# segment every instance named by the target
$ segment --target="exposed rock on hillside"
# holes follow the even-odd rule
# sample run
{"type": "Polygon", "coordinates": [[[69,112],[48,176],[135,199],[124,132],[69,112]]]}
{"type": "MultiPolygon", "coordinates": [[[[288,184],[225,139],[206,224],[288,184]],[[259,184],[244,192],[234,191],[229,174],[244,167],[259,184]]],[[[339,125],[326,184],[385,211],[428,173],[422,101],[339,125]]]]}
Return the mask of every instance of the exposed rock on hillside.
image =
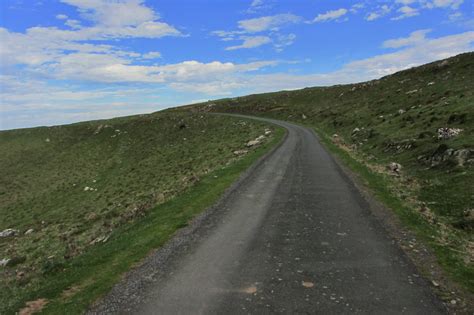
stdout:
{"type": "Polygon", "coordinates": [[[247,154],[248,152],[248,150],[235,150],[237,151],[233,151],[233,154],[238,156],[247,154]]]}
{"type": "Polygon", "coordinates": [[[416,145],[416,141],[413,139],[405,139],[401,141],[392,141],[386,142],[384,150],[384,152],[397,152],[397,153],[412,149],[416,145]]]}
{"type": "Polygon", "coordinates": [[[452,128],[442,127],[444,128],[439,128],[437,132],[438,132],[438,139],[449,139],[457,136],[464,130],[457,128],[452,128]]]}
{"type": "Polygon", "coordinates": [[[394,162],[391,162],[387,167],[390,171],[394,173],[399,174],[402,168],[402,165],[398,163],[394,162]]]}
{"type": "Polygon", "coordinates": [[[448,147],[444,144],[441,144],[431,155],[425,156],[419,156],[418,159],[421,162],[430,166],[430,167],[434,167],[446,162],[450,162],[458,166],[466,166],[474,163],[474,149],[460,149],[456,150],[448,147]]]}
{"type": "Polygon", "coordinates": [[[7,266],[10,260],[9,258],[3,258],[5,259],[1,259],[0,262],[0,267],[4,267],[7,266]]]}
{"type": "Polygon", "coordinates": [[[260,141],[256,140],[251,140],[247,142],[246,145],[248,147],[250,147],[255,146],[260,144],[260,141]]]}
{"type": "Polygon", "coordinates": [[[260,136],[253,140],[251,140],[246,143],[246,147],[251,147],[255,146],[260,145],[265,138],[265,136],[264,135],[260,135],[260,136]]]}
{"type": "Polygon", "coordinates": [[[112,128],[112,126],[106,124],[104,125],[105,124],[100,124],[96,129],[94,132],[95,135],[99,134],[103,129],[108,128],[112,128]]]}
{"type": "Polygon", "coordinates": [[[24,235],[28,235],[33,233],[34,231],[35,230],[31,228],[29,229],[26,231],[25,231],[24,235]]]}
{"type": "Polygon", "coordinates": [[[9,228],[0,232],[0,238],[10,237],[15,236],[19,234],[19,231],[11,228],[9,228]]]}

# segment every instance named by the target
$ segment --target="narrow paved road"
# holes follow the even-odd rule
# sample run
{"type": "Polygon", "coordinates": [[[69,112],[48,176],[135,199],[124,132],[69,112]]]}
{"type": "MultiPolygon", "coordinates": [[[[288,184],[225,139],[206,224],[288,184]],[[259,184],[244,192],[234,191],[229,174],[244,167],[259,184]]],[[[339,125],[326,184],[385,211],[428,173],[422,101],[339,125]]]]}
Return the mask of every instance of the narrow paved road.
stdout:
{"type": "Polygon", "coordinates": [[[96,309],[96,313],[105,312],[151,314],[255,314],[283,313],[314,314],[368,313],[373,314],[434,314],[445,313],[442,304],[434,297],[426,281],[416,275],[416,270],[368,210],[367,204],[357,190],[319,143],[311,130],[285,122],[271,121],[288,129],[288,136],[282,145],[265,159],[238,188],[225,199],[223,212],[215,216],[214,223],[203,224],[190,244],[182,244],[178,254],[171,255],[160,270],[149,276],[151,280],[145,285],[136,286],[123,297],[117,292],[106,298],[104,304],[96,309]]]}

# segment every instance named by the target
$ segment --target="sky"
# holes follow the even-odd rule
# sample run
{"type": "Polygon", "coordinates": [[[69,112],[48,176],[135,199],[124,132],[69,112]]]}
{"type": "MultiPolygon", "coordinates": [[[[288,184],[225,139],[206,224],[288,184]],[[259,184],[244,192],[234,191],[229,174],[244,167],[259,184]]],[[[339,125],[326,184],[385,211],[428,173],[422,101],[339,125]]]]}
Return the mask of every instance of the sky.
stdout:
{"type": "Polygon", "coordinates": [[[375,0],[370,1],[306,0],[161,0],[0,0],[0,130],[60,124],[152,112],[170,107],[215,99],[279,90],[359,82],[378,78],[400,70],[474,50],[474,0],[375,0]]]}

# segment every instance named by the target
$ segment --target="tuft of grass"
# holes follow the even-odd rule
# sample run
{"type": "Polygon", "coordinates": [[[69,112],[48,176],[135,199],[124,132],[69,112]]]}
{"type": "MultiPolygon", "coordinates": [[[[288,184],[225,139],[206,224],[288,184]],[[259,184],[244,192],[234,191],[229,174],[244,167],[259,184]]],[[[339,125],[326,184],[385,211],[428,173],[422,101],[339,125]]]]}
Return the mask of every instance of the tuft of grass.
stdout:
{"type": "Polygon", "coordinates": [[[14,258],[20,261],[16,266],[2,268],[0,290],[0,313],[14,313],[25,306],[25,302],[40,299],[48,299],[44,313],[81,313],[90,303],[109,290],[125,271],[171,237],[176,230],[186,225],[196,215],[214,203],[239,174],[281,138],[283,131],[259,122],[229,117],[183,112],[159,112],[154,114],[46,128],[37,128],[0,132],[0,161],[2,167],[0,202],[0,229],[15,228],[21,231],[19,236],[0,239],[0,258],[14,258]],[[264,133],[266,127],[275,131],[259,148],[249,149],[248,155],[237,157],[232,151],[245,148],[245,143],[264,133]],[[31,228],[35,230],[26,236],[22,233],[31,228]]]}

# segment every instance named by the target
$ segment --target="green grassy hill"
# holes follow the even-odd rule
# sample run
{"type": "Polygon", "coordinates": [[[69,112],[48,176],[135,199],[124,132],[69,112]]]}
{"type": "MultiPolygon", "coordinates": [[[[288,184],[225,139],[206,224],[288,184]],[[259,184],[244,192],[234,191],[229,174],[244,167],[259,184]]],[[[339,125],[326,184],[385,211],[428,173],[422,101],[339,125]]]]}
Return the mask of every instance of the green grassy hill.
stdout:
{"type": "Polygon", "coordinates": [[[177,229],[186,225],[195,215],[214,203],[239,174],[281,138],[283,131],[258,122],[206,114],[210,112],[234,112],[275,118],[299,123],[315,129],[324,144],[360,175],[376,196],[395,211],[404,223],[418,233],[419,239],[433,247],[441,264],[452,277],[474,292],[474,222],[474,56],[473,52],[364,83],[269,93],[209,102],[146,115],[52,127],[35,128],[0,132],[0,232],[9,228],[16,230],[16,235],[0,238],[0,268],[0,313],[13,313],[24,307],[27,301],[37,301],[31,307],[45,307],[46,313],[79,313],[98,297],[108,291],[133,264],[139,262],[152,249],[161,246],[177,229]],[[245,143],[264,133],[267,127],[274,131],[260,147],[246,148],[245,143]]]}
{"type": "Polygon", "coordinates": [[[98,295],[106,291],[130,265],[164,242],[176,229],[185,225],[196,214],[208,207],[239,174],[282,134],[281,130],[267,137],[264,146],[247,148],[246,142],[264,134],[266,128],[274,128],[254,121],[185,112],[159,112],[154,114],[60,126],[25,129],[0,132],[0,231],[10,228],[18,231],[15,236],[0,237],[0,260],[8,261],[7,265],[0,267],[0,314],[17,312],[28,301],[47,298],[50,312],[64,313],[64,303],[69,305],[77,313],[98,295]],[[67,299],[60,298],[72,288],[76,292],[67,299]],[[239,150],[248,150],[247,154],[234,154],[239,150]]]}
{"type": "Polygon", "coordinates": [[[356,84],[309,88],[248,96],[207,102],[189,108],[194,111],[207,112],[228,112],[270,117],[299,123],[314,128],[330,148],[361,174],[379,197],[398,211],[404,221],[418,231],[435,249],[441,262],[453,276],[474,291],[474,240],[473,236],[474,218],[474,53],[467,53],[458,56],[404,71],[373,81],[356,84]]]}

